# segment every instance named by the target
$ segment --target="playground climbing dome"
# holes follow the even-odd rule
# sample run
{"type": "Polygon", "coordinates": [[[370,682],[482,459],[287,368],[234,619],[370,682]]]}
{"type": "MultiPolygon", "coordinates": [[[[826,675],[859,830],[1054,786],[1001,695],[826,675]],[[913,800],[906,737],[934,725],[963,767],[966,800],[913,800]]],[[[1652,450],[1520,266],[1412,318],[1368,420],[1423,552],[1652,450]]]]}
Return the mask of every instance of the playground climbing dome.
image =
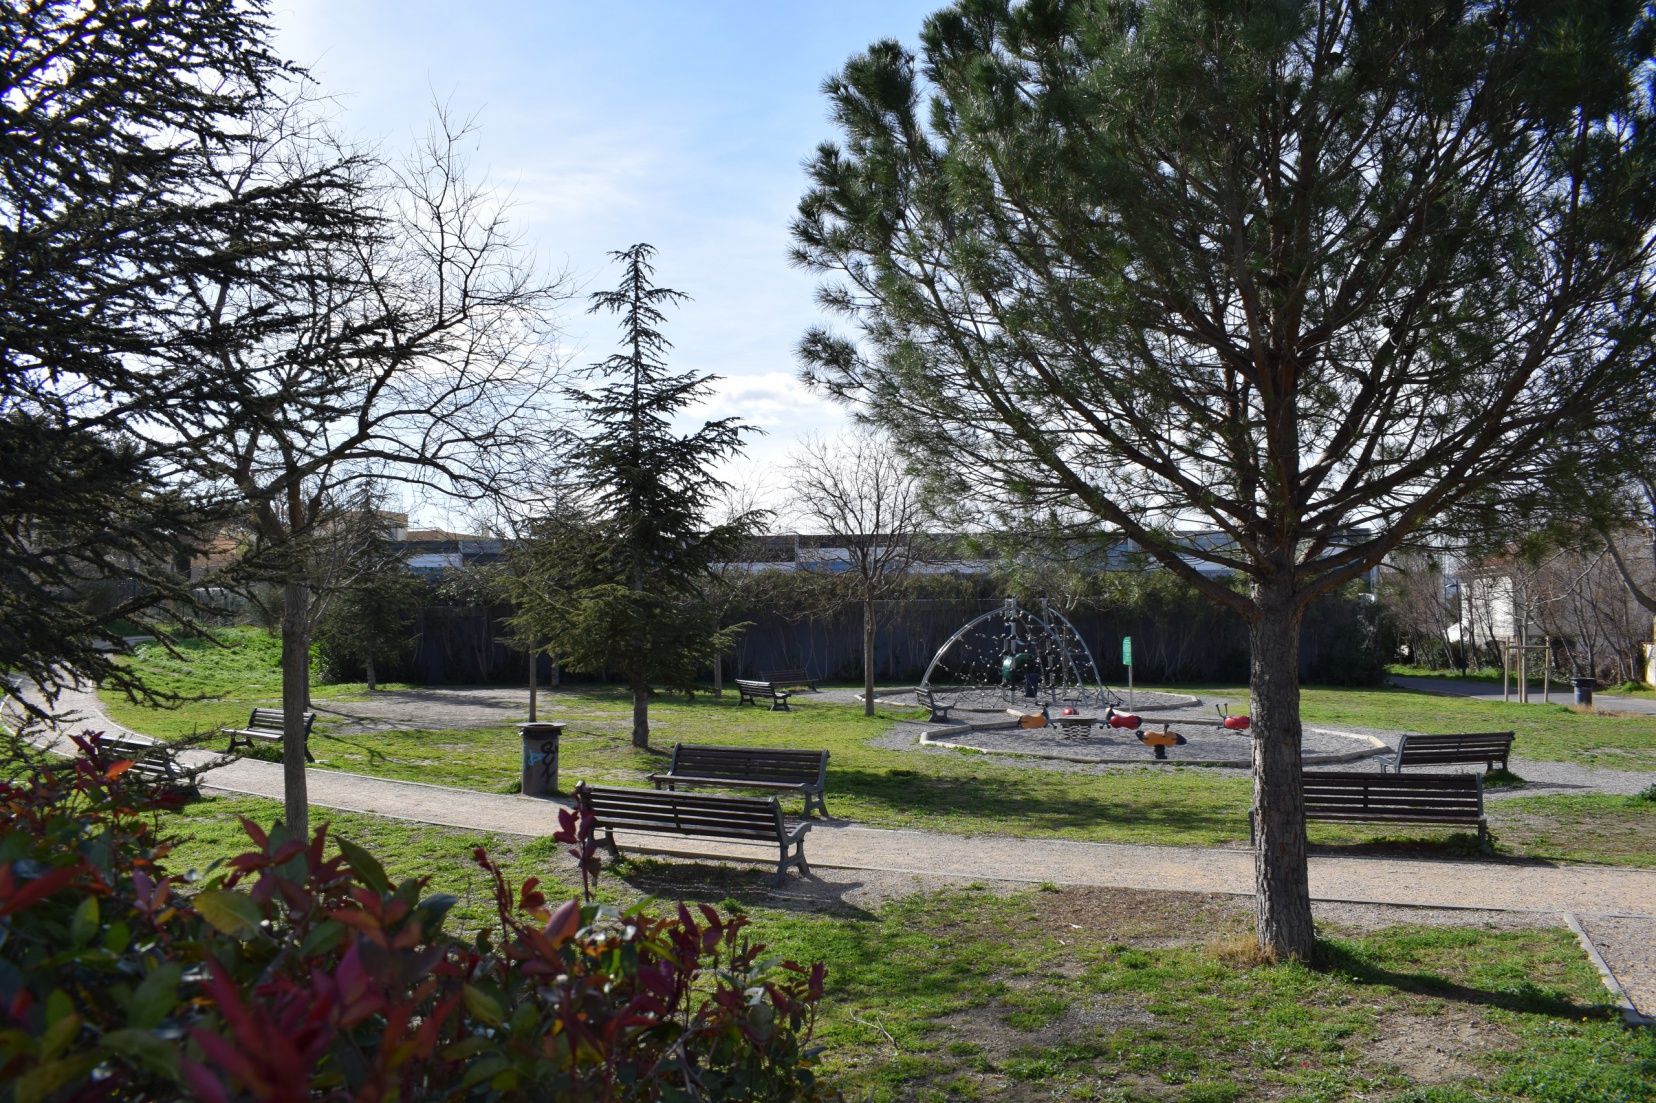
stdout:
{"type": "Polygon", "coordinates": [[[977,616],[952,634],[936,652],[917,690],[921,702],[947,708],[996,710],[1067,706],[1079,709],[1101,709],[1122,703],[1121,697],[1104,685],[1091,652],[1069,620],[1044,600],[1027,604],[1008,598],[1002,607],[977,616]]]}

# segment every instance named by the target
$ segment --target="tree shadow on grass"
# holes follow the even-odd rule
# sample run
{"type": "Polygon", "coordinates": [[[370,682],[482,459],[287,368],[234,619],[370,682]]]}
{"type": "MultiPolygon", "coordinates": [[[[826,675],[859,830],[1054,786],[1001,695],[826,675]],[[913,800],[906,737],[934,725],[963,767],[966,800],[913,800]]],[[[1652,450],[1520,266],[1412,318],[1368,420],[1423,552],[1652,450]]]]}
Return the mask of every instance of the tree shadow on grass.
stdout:
{"type": "Polygon", "coordinates": [[[1579,1020],[1585,1017],[1608,1018],[1615,1010],[1605,1003],[1585,1004],[1542,988],[1526,980],[1511,990],[1490,990],[1456,983],[1435,973],[1400,971],[1386,968],[1350,951],[1338,943],[1319,940],[1317,967],[1324,971],[1342,974],[1359,984],[1384,985],[1405,992],[1437,999],[1494,1007],[1513,1012],[1579,1020]]]}

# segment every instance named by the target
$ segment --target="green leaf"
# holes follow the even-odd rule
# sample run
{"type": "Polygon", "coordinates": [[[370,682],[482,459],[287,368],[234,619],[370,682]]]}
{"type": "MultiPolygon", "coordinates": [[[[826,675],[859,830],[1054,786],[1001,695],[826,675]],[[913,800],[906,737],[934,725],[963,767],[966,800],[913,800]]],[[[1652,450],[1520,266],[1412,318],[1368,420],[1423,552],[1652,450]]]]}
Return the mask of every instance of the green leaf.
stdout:
{"type": "Polygon", "coordinates": [[[45,1010],[47,1024],[53,1024],[74,1013],[73,1003],[68,994],[61,989],[55,989],[48,995],[45,1010]]]}
{"type": "Polygon", "coordinates": [[[158,1026],[177,1005],[177,988],[183,968],[179,962],[169,962],[158,967],[147,976],[134,992],[128,1006],[128,1022],[131,1027],[146,1030],[158,1026]]]}
{"type": "Polygon", "coordinates": [[[457,1061],[465,1059],[492,1048],[494,1044],[492,1040],[481,1035],[473,1035],[445,1047],[441,1052],[442,1059],[450,1061],[457,1061]]]}
{"type": "Polygon", "coordinates": [[[39,1103],[53,1094],[61,1087],[83,1076],[97,1064],[99,1058],[93,1054],[83,1054],[40,1065],[18,1078],[14,1090],[15,1103],[39,1103]]]}
{"type": "Polygon", "coordinates": [[[163,1039],[145,1029],[135,1028],[126,1028],[105,1033],[102,1040],[104,1047],[113,1052],[131,1059],[150,1070],[175,1079],[179,1074],[179,1044],[163,1039]]]}
{"type": "Polygon", "coordinates": [[[40,1039],[40,1053],[43,1059],[51,1059],[67,1047],[78,1036],[82,1022],[78,1015],[70,1014],[53,1021],[40,1039]]]}
{"type": "Polygon", "coordinates": [[[215,928],[221,932],[243,940],[251,939],[259,933],[263,916],[255,902],[245,894],[231,889],[213,888],[197,893],[192,902],[196,910],[215,928]]]}
{"type": "Polygon", "coordinates": [[[469,1068],[460,1085],[462,1091],[511,1069],[511,1062],[503,1056],[496,1055],[486,1058],[469,1068]]]}
{"type": "Polygon", "coordinates": [[[474,1016],[491,1026],[499,1026],[502,1021],[503,1011],[499,1003],[493,998],[472,985],[465,985],[462,990],[463,1001],[468,1011],[474,1016]]]}
{"type": "Polygon", "coordinates": [[[336,842],[351,868],[364,883],[375,892],[383,894],[390,890],[390,883],[383,867],[375,857],[364,849],[344,838],[336,836],[336,842]]]}
{"type": "Polygon", "coordinates": [[[77,907],[71,920],[70,931],[71,942],[76,948],[86,945],[98,931],[100,914],[96,896],[88,894],[77,907]]]}
{"type": "Polygon", "coordinates": [[[331,951],[338,945],[346,930],[345,925],[339,921],[330,919],[318,925],[307,934],[300,947],[300,956],[307,957],[325,954],[331,951]]]}
{"type": "Polygon", "coordinates": [[[103,942],[106,949],[113,953],[121,953],[127,948],[131,940],[131,933],[129,925],[123,921],[117,921],[109,927],[105,934],[103,942]]]}

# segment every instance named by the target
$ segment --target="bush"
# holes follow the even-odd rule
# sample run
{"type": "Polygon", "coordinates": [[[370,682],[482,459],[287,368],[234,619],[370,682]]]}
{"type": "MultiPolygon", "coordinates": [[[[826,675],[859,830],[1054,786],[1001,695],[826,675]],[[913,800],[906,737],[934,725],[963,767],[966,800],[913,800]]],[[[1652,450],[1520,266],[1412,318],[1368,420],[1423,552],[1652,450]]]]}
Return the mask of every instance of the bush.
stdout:
{"type": "Polygon", "coordinates": [[[197,879],[167,873],[158,820],[175,799],[131,780],[88,736],[70,765],[33,768],[0,784],[0,1083],[10,1084],[17,1103],[88,1099],[325,1100],[830,1100],[840,1095],[816,1077],[810,1041],[823,982],[822,966],[769,965],[745,932],[748,920],[703,906],[663,917],[593,904],[591,815],[565,812],[559,837],[581,861],[586,897],[551,904],[532,879],[514,887],[481,849],[473,855],[493,881],[499,923],[468,942],[442,932],[453,897],[427,893],[424,877],[393,885],[374,856],[321,828],[307,840],[242,821],[253,848],[197,879]]]}

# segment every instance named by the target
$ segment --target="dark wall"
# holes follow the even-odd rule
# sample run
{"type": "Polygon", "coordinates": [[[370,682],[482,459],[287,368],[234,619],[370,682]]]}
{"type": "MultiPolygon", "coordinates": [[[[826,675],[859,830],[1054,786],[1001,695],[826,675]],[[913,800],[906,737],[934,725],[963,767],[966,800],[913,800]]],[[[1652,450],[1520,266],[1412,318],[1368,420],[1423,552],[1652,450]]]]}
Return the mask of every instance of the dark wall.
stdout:
{"type": "MultiPolygon", "coordinates": [[[[1093,653],[1105,684],[1124,684],[1126,673],[1119,660],[1122,636],[1134,637],[1135,678],[1142,682],[1245,682],[1248,676],[1247,631],[1241,618],[1202,599],[1148,604],[1136,610],[1081,608],[1067,614],[1093,653]]],[[[726,663],[726,678],[756,676],[773,669],[802,668],[818,678],[855,682],[861,679],[861,611],[850,607],[830,615],[789,617],[775,611],[734,613],[731,620],[753,622],[726,663]]],[[[526,655],[501,643],[508,607],[431,606],[422,611],[420,637],[414,655],[415,674],[426,684],[525,683],[527,676],[526,655]]],[[[1302,633],[1301,678],[1318,683],[1377,684],[1386,658],[1376,609],[1360,596],[1321,599],[1308,611],[1302,633]]],[[[877,603],[876,675],[888,684],[917,682],[938,647],[964,622],[1001,604],[991,599],[929,599],[877,603]]],[[[545,685],[551,671],[543,658],[541,678],[545,685]]],[[[565,674],[565,682],[597,680],[565,674]]]]}

